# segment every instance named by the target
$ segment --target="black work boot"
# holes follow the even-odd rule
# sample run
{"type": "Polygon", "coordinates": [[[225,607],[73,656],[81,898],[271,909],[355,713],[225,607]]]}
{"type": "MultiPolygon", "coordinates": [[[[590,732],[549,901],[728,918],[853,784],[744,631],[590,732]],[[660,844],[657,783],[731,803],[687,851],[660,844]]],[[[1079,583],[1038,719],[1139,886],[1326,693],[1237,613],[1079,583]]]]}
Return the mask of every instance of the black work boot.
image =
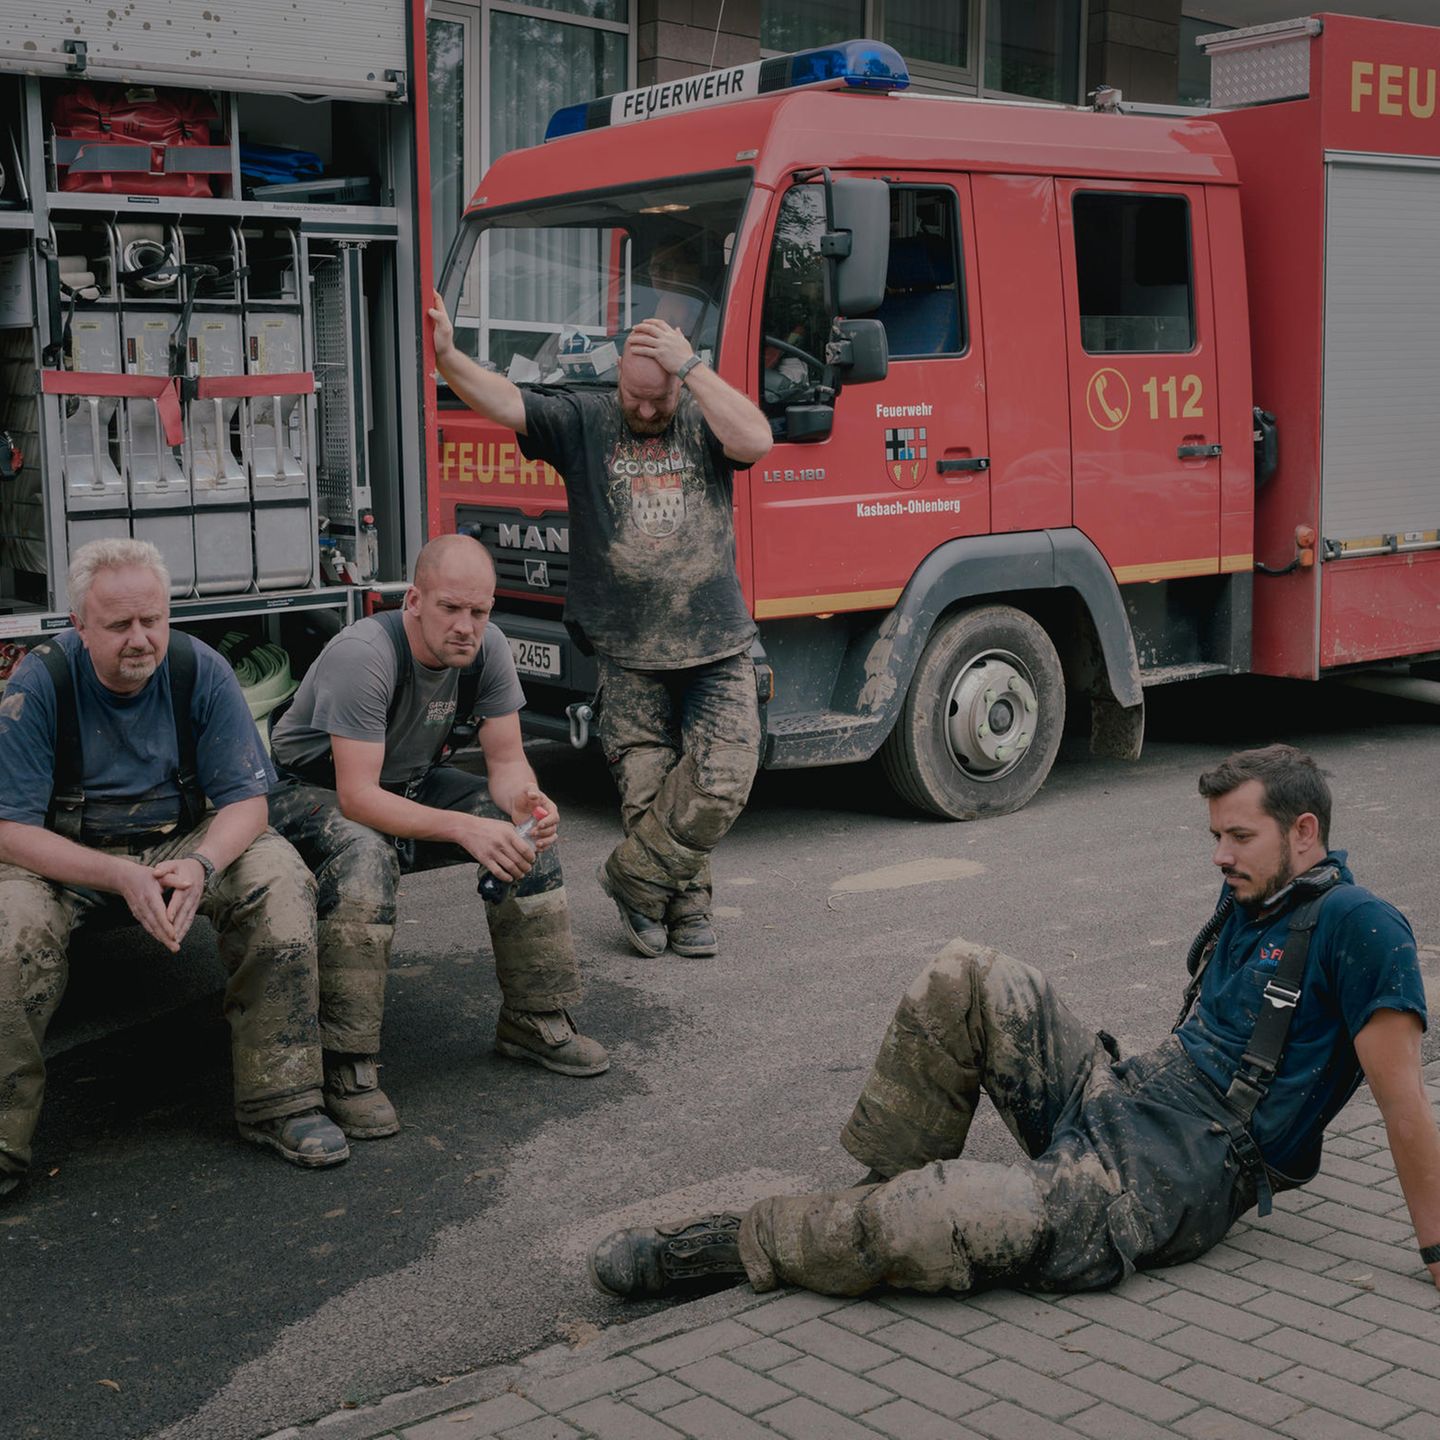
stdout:
{"type": "Polygon", "coordinates": [[[592,1284],[603,1293],[619,1298],[649,1298],[703,1289],[716,1289],[745,1281],[746,1273],[738,1251],[738,1234],[743,1217],[739,1214],[724,1212],[652,1227],[638,1227],[615,1232],[598,1243],[591,1251],[588,1268],[592,1284]]]}
{"type": "Polygon", "coordinates": [[[668,922],[668,938],[670,950],[678,956],[686,958],[709,958],[718,955],[718,940],[710,917],[702,913],[691,913],[672,919],[668,922]]]}
{"type": "Polygon", "coordinates": [[[18,1193],[25,1178],[23,1174],[0,1170],[0,1200],[18,1193]]]}
{"type": "Polygon", "coordinates": [[[350,1152],[344,1134],[321,1109],[315,1108],[307,1112],[250,1123],[240,1121],[238,1127],[242,1138],[258,1145],[276,1150],[286,1160],[301,1167],[314,1168],[336,1165],[348,1159],[350,1152]]]}
{"type": "Polygon", "coordinates": [[[326,1110],[347,1137],[354,1139],[375,1139],[388,1137],[398,1133],[400,1126],[394,1107],[378,1084],[378,1061],[376,1056],[325,1051],[323,1055],[324,1075],[323,1096],[326,1110]]]}
{"type": "Polygon", "coordinates": [[[669,938],[663,920],[652,918],[630,908],[626,902],[616,891],[610,879],[604,861],[597,870],[597,878],[601,888],[615,903],[626,937],[637,952],[647,958],[656,958],[664,953],[669,938]]]}

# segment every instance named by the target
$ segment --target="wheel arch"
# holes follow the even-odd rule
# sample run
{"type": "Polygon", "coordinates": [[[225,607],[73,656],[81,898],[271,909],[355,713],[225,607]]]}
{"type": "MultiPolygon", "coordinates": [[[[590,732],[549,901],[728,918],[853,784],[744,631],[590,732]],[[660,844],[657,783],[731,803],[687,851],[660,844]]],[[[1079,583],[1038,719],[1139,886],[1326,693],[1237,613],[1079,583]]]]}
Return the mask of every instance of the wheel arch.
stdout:
{"type": "Polygon", "coordinates": [[[1110,699],[1126,709],[1143,703],[1139,666],[1123,602],[1110,569],[1091,541],[1078,531],[1071,529],[962,538],[943,543],[921,563],[894,607],[852,637],[836,678],[833,707],[877,722],[867,733],[868,754],[879,748],[897,720],[910,682],[935,625],[951,613],[979,602],[1007,604],[1031,616],[1046,630],[1060,657],[1068,687],[1081,694],[1110,699]]]}

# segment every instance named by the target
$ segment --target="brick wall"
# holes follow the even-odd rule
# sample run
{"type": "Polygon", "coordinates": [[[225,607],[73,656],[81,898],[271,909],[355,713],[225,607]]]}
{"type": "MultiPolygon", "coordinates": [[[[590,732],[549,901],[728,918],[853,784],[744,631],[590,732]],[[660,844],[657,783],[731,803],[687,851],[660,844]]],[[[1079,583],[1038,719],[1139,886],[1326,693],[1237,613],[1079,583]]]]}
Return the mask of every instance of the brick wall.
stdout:
{"type": "Polygon", "coordinates": [[[1118,87],[1127,99],[1173,104],[1177,97],[1180,0],[1090,0],[1086,63],[1086,89],[1092,91],[1100,84],[1118,87]]]}
{"type": "Polygon", "coordinates": [[[761,0],[673,0],[636,0],[637,38],[637,83],[641,86],[683,77],[710,69],[712,50],[716,67],[758,60],[761,0]]]}

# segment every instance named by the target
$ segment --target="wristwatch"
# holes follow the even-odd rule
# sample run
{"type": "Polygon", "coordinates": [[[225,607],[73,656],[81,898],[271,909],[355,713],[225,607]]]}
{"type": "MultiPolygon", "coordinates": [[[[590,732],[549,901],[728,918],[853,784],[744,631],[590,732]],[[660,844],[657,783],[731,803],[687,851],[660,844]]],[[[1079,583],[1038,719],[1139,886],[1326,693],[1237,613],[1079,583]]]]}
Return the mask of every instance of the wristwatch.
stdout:
{"type": "Polygon", "coordinates": [[[1420,1247],[1419,1253],[1423,1263],[1429,1265],[1440,1262],[1440,1243],[1420,1247]]]}
{"type": "Polygon", "coordinates": [[[704,362],[698,355],[692,354],[675,373],[678,380],[684,384],[691,371],[704,362]]]}
{"type": "Polygon", "coordinates": [[[216,876],[216,867],[213,861],[200,852],[192,852],[182,858],[195,861],[201,866],[204,873],[204,880],[202,889],[205,893],[210,891],[216,876]]]}

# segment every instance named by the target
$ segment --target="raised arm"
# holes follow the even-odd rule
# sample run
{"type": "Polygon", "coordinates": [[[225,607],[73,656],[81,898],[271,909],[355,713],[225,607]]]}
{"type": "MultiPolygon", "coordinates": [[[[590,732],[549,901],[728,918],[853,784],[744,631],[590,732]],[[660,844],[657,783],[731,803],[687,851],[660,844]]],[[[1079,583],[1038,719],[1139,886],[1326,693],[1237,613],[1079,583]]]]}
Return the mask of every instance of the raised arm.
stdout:
{"type": "MultiPolygon", "coordinates": [[[[1440,1137],[1424,1086],[1421,1065],[1421,1021],[1415,1013],[1380,1008],[1354,1038],[1355,1049],[1384,1122],[1390,1150],[1419,1245],[1426,1246],[1440,1243],[1440,1137]]],[[[1436,1284],[1440,1288],[1440,1261],[1427,1267],[1436,1284]]]]}
{"type": "MultiPolygon", "coordinates": [[[[685,380],[705,419],[729,458],[742,465],[750,465],[764,457],[774,444],[769,422],[759,408],[707,366],[700,364],[690,369],[685,380]]],[[[693,355],[692,348],[683,333],[659,319],[653,318],[639,322],[626,345],[636,353],[653,359],[671,374],[676,374],[693,355]]]]}
{"type": "Polygon", "coordinates": [[[526,434],[524,400],[521,392],[509,379],[497,372],[484,369],[455,346],[453,327],[441,296],[435,291],[433,307],[428,312],[432,323],[436,367],[454,393],[468,406],[483,416],[521,435],[526,434]]]}

